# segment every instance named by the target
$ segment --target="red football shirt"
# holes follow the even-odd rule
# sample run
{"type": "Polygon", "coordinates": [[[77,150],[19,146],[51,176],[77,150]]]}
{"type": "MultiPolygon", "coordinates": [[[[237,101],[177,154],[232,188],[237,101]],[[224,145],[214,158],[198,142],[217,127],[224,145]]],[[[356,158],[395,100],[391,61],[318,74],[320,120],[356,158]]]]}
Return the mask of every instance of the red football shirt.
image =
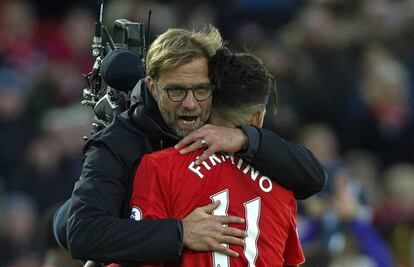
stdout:
{"type": "Polygon", "coordinates": [[[253,168],[240,158],[220,154],[211,156],[208,160],[198,166],[193,163],[201,153],[201,150],[182,156],[177,149],[171,148],[145,155],[142,159],[135,176],[133,194],[131,201],[131,218],[136,220],[147,219],[174,218],[183,219],[196,208],[220,200],[222,204],[212,213],[216,215],[232,215],[245,218],[245,224],[229,225],[247,231],[245,246],[229,246],[241,255],[237,258],[229,257],[216,252],[196,252],[184,249],[181,266],[213,266],[217,267],[236,266],[273,266],[296,265],[304,262],[304,257],[297,233],[296,224],[296,202],[293,193],[273,182],[269,178],[253,168]]]}

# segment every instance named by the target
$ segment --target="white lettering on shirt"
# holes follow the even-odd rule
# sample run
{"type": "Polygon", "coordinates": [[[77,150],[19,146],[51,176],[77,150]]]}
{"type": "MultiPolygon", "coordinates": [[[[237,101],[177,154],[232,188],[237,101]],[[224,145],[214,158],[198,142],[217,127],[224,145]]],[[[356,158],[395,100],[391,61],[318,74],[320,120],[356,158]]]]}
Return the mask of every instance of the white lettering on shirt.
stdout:
{"type": "Polygon", "coordinates": [[[266,192],[270,192],[272,189],[272,183],[270,179],[266,176],[262,176],[259,180],[259,185],[262,191],[266,192]],[[264,182],[267,181],[267,187],[265,187],[264,182]]]}
{"type": "MultiPolygon", "coordinates": [[[[250,177],[249,177],[252,181],[256,181],[259,177],[258,184],[259,188],[264,192],[270,192],[272,189],[272,183],[269,177],[263,175],[260,177],[260,171],[256,170],[250,165],[246,163],[240,158],[235,158],[233,154],[229,155],[223,155],[218,156],[214,154],[209,157],[208,161],[203,161],[200,165],[196,165],[193,160],[188,166],[188,169],[192,172],[196,174],[199,178],[203,179],[205,175],[203,173],[210,171],[213,167],[225,162],[229,159],[231,164],[234,165],[247,176],[250,171],[250,177]]],[[[199,157],[195,158],[198,159],[199,157]]]]}
{"type": "Polygon", "coordinates": [[[251,178],[253,181],[257,181],[256,180],[259,174],[259,171],[258,170],[254,170],[253,166],[252,168],[251,166],[251,178]]]}
{"type": "MultiPolygon", "coordinates": [[[[191,162],[189,166],[188,165],[189,170],[195,173],[202,179],[205,176],[199,171],[201,171],[201,167],[200,166],[195,164],[194,162],[195,161],[191,162]]],[[[208,171],[210,169],[209,167],[208,171]]]]}
{"type": "Polygon", "coordinates": [[[222,161],[214,154],[210,156],[209,155],[209,159],[212,165],[214,166],[218,163],[222,163],[222,161]]]}

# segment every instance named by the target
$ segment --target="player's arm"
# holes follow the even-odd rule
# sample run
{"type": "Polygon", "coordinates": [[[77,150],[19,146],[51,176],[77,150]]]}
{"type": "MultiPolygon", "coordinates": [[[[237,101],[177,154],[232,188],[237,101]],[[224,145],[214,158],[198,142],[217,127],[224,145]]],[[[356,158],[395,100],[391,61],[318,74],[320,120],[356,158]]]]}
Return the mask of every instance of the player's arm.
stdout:
{"type": "Polygon", "coordinates": [[[68,246],[73,258],[93,260],[100,262],[145,262],[177,260],[181,254],[182,246],[182,225],[180,221],[174,219],[158,220],[149,220],[137,222],[127,218],[123,219],[119,218],[123,205],[129,205],[125,200],[127,192],[126,193],[128,172],[120,159],[113,154],[101,143],[94,143],[87,151],[84,158],[84,163],[80,179],[76,184],[72,195],[67,227],[68,235],[68,246]]]}
{"type": "Polygon", "coordinates": [[[208,147],[200,157],[200,161],[204,160],[214,153],[220,151],[230,153],[238,152],[237,155],[245,159],[250,161],[253,166],[267,174],[276,182],[288,189],[292,191],[297,199],[305,199],[322,190],[326,184],[327,176],[325,169],[309,150],[297,144],[285,140],[275,133],[269,130],[252,126],[243,126],[240,128],[230,128],[211,125],[206,125],[184,137],[175,147],[181,149],[182,153],[188,153],[201,147],[200,139],[203,138],[208,142],[208,147]],[[278,174],[273,176],[270,174],[278,174]]]}

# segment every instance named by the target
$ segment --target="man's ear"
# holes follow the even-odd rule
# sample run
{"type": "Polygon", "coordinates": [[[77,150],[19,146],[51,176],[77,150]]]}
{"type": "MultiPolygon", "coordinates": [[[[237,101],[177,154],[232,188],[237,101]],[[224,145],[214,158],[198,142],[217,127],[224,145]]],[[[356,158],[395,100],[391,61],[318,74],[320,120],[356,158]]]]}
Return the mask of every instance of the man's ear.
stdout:
{"type": "Polygon", "coordinates": [[[146,85],[148,89],[154,98],[155,100],[156,98],[156,90],[154,81],[149,77],[147,77],[146,81],[146,85]]]}
{"type": "Polygon", "coordinates": [[[262,128],[264,120],[265,112],[266,111],[261,111],[263,112],[258,112],[254,114],[251,120],[251,125],[253,125],[259,128],[262,128]]]}

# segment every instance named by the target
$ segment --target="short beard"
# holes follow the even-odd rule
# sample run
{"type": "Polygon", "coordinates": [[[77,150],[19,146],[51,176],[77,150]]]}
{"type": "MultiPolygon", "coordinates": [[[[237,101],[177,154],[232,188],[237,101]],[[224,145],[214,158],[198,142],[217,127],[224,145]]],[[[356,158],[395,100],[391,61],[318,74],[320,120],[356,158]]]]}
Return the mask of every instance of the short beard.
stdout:
{"type": "MultiPolygon", "coordinates": [[[[176,122],[173,116],[158,103],[159,109],[162,116],[166,124],[178,137],[183,138],[196,129],[183,129],[176,126],[176,122]]],[[[211,105],[210,105],[205,113],[201,114],[201,123],[198,128],[200,128],[205,124],[206,124],[210,116],[211,110],[211,105]]]]}
{"type": "Polygon", "coordinates": [[[196,129],[189,130],[189,129],[187,130],[181,129],[177,127],[174,129],[173,129],[175,133],[178,137],[183,138],[193,131],[196,129]]]}

